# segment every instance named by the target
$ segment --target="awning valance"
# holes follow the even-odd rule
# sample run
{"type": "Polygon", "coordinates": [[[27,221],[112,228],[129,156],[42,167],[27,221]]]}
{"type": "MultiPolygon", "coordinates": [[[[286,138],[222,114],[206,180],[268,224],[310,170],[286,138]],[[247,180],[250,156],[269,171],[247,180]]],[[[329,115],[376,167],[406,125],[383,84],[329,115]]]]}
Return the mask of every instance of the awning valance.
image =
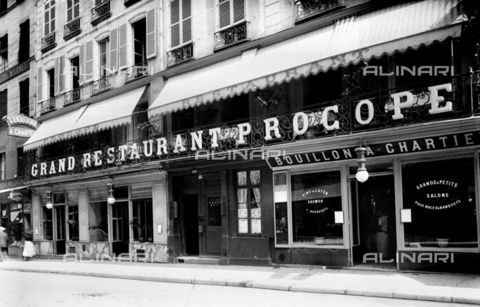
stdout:
{"type": "Polygon", "coordinates": [[[94,104],[84,106],[71,112],[44,121],[31,137],[24,143],[24,150],[30,150],[56,142],[87,134],[94,133],[106,129],[129,124],[131,121],[132,113],[137,104],[145,91],[145,86],[120,95],[116,96],[94,104]]]}
{"type": "Polygon", "coordinates": [[[416,48],[452,37],[458,37],[461,33],[461,24],[465,20],[459,0],[438,1],[434,0],[426,0],[401,4],[362,15],[350,17],[336,21],[333,25],[263,48],[246,51],[241,55],[213,65],[170,78],[161,92],[149,108],[150,117],[189,108],[264,88],[287,81],[348,65],[398,51],[404,51],[409,48],[416,48]]]}

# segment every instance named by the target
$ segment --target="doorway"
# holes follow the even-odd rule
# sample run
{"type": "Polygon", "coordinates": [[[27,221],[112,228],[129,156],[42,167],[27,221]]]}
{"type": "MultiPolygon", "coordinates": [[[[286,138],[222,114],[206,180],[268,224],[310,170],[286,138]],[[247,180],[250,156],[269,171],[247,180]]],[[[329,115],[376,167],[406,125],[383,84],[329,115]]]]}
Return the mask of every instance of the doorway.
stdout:
{"type": "Polygon", "coordinates": [[[199,237],[198,196],[195,194],[187,194],[182,196],[182,209],[184,230],[185,252],[188,255],[199,255],[199,237]]]}
{"type": "Polygon", "coordinates": [[[129,234],[128,211],[128,201],[119,201],[112,205],[112,232],[113,236],[112,247],[112,251],[115,256],[117,256],[120,254],[129,252],[129,234]]]}
{"type": "Polygon", "coordinates": [[[352,200],[353,239],[352,243],[353,261],[354,265],[365,264],[379,266],[396,266],[396,231],[395,208],[394,178],[393,174],[387,174],[377,175],[373,174],[366,182],[360,183],[355,179],[351,179],[350,183],[352,200]]]}
{"type": "Polygon", "coordinates": [[[55,251],[57,255],[64,255],[66,252],[66,231],[65,227],[66,223],[65,214],[65,206],[61,205],[63,206],[55,206],[54,208],[55,234],[55,239],[54,237],[55,245],[55,251]]]}

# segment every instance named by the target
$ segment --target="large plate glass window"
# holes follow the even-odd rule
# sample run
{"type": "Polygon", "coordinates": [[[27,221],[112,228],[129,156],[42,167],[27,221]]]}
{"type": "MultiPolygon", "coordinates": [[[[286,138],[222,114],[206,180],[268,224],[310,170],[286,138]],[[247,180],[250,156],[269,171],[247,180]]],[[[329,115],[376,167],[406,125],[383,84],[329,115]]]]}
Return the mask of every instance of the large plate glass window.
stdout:
{"type": "Polygon", "coordinates": [[[402,169],[403,185],[403,209],[409,211],[411,218],[409,222],[404,222],[405,247],[470,248],[478,246],[474,165],[473,157],[447,160],[413,163],[405,164],[402,169]]]}
{"type": "Polygon", "coordinates": [[[302,245],[343,245],[343,233],[342,224],[335,223],[335,211],[342,211],[340,172],[336,171],[331,172],[300,174],[291,176],[292,220],[293,244],[302,245]]]}

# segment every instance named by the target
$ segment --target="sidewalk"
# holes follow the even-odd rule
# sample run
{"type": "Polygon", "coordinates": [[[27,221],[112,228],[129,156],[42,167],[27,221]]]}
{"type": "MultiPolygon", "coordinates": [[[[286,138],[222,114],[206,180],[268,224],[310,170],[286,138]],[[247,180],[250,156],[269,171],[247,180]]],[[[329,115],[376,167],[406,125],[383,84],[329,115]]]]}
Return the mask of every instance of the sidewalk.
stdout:
{"type": "Polygon", "coordinates": [[[287,268],[236,266],[138,263],[108,263],[64,262],[60,260],[43,260],[21,261],[8,259],[0,264],[0,270],[62,274],[161,282],[244,287],[302,292],[353,295],[392,298],[473,304],[480,305],[480,276],[474,275],[386,272],[355,270],[337,270],[305,267],[297,268],[287,268]]]}

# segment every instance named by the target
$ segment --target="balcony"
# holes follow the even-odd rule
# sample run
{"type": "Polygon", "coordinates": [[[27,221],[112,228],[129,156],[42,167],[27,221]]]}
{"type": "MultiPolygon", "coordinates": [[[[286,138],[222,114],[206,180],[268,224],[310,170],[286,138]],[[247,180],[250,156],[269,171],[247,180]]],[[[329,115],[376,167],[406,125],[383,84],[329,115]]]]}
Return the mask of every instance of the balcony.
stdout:
{"type": "Polygon", "coordinates": [[[215,51],[237,44],[247,40],[247,21],[231,26],[218,32],[214,33],[215,45],[214,49],[215,51]]]}
{"type": "Polygon", "coordinates": [[[77,18],[70,21],[66,24],[64,26],[64,35],[63,37],[65,41],[66,41],[78,35],[82,32],[81,27],[81,22],[80,18],[77,18]]]}
{"type": "Polygon", "coordinates": [[[42,53],[44,53],[56,47],[57,43],[56,45],[55,31],[51,33],[46,35],[42,38],[41,45],[41,49],[42,53]]]}
{"type": "Polygon", "coordinates": [[[295,22],[297,23],[311,18],[312,17],[321,15],[335,10],[340,9],[345,7],[345,0],[297,0],[294,2],[295,10],[295,22]]]}
{"type": "Polygon", "coordinates": [[[102,3],[94,7],[91,11],[91,24],[94,26],[111,17],[110,4],[110,0],[104,0],[102,3]]]}
{"type": "Polygon", "coordinates": [[[128,7],[136,3],[142,1],[140,0],[124,0],[124,6],[127,7],[128,7]]]}
{"type": "Polygon", "coordinates": [[[91,96],[97,95],[103,92],[110,90],[112,87],[112,83],[111,78],[107,76],[93,82],[91,86],[91,96]]]}
{"type": "Polygon", "coordinates": [[[167,65],[170,66],[176,65],[190,60],[193,59],[193,43],[189,43],[189,44],[176,48],[167,52],[167,65]]]}
{"type": "Polygon", "coordinates": [[[126,74],[126,82],[128,82],[147,76],[149,73],[148,64],[146,61],[144,64],[132,66],[125,70],[126,74]]]}
{"type": "Polygon", "coordinates": [[[81,92],[80,88],[77,88],[65,93],[64,107],[65,106],[66,106],[74,103],[80,101],[81,97],[81,92]]]}
{"type": "Polygon", "coordinates": [[[40,103],[40,111],[41,115],[42,115],[55,110],[56,109],[55,102],[55,97],[54,99],[53,97],[41,102],[40,103]]]}

